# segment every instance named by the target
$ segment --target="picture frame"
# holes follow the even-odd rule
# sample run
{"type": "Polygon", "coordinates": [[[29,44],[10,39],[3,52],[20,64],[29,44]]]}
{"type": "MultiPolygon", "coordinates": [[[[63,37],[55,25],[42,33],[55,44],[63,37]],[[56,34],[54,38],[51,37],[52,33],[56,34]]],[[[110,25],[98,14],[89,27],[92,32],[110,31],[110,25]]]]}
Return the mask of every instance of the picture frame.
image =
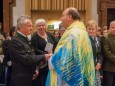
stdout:
{"type": "Polygon", "coordinates": [[[48,30],[54,30],[54,25],[48,25],[48,30]]]}

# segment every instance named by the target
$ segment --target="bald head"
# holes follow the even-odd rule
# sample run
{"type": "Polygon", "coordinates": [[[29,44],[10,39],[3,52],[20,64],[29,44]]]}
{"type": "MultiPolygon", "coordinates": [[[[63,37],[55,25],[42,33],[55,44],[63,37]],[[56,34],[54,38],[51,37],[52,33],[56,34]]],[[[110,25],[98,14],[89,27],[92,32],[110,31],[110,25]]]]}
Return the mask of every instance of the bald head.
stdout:
{"type": "Polygon", "coordinates": [[[80,20],[80,16],[79,13],[76,8],[70,7],[68,8],[67,8],[64,10],[60,19],[62,21],[62,25],[65,29],[71,25],[74,21],[79,20],[80,20]]]}
{"type": "Polygon", "coordinates": [[[72,7],[70,7],[64,10],[67,11],[68,15],[71,15],[74,21],[75,20],[80,20],[81,19],[79,13],[76,8],[72,7]]]}

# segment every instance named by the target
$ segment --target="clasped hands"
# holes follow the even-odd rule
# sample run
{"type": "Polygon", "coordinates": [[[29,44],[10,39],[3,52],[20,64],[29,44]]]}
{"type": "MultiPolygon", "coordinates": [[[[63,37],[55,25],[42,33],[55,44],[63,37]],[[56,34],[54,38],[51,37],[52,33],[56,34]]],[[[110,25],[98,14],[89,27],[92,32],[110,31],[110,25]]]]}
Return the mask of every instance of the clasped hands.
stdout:
{"type": "MultiPolygon", "coordinates": [[[[35,80],[39,74],[39,71],[37,70],[35,70],[35,74],[33,76],[32,80],[35,80]]],[[[49,54],[45,54],[45,60],[49,60],[49,59],[52,55],[52,53],[47,53],[49,54]]]]}
{"type": "Polygon", "coordinates": [[[49,60],[49,59],[52,55],[52,53],[47,53],[49,54],[45,54],[45,59],[48,60],[49,60]]]}

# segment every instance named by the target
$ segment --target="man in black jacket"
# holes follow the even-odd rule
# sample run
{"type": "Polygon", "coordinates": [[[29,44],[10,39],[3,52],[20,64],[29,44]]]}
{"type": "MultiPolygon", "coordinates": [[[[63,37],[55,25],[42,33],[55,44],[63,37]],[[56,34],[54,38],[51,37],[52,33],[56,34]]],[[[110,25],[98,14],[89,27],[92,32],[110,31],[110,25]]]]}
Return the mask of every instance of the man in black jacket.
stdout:
{"type": "Polygon", "coordinates": [[[17,21],[17,36],[12,39],[10,43],[9,49],[12,63],[12,69],[11,82],[11,86],[34,86],[34,83],[33,82],[36,77],[38,74],[36,70],[36,63],[39,63],[41,59],[42,60],[48,60],[50,58],[51,54],[37,55],[36,56],[31,46],[28,41],[27,36],[31,34],[33,29],[32,26],[32,22],[29,16],[21,16],[17,21]]]}

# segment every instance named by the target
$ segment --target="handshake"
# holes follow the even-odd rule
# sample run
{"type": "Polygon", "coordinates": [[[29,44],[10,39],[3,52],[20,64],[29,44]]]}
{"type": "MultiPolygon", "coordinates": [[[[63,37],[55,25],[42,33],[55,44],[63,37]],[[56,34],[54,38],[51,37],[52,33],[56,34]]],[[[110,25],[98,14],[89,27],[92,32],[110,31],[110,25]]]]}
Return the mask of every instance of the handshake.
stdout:
{"type": "Polygon", "coordinates": [[[48,53],[50,54],[45,54],[45,59],[48,60],[49,60],[49,59],[52,55],[52,53],[48,53]]]}

